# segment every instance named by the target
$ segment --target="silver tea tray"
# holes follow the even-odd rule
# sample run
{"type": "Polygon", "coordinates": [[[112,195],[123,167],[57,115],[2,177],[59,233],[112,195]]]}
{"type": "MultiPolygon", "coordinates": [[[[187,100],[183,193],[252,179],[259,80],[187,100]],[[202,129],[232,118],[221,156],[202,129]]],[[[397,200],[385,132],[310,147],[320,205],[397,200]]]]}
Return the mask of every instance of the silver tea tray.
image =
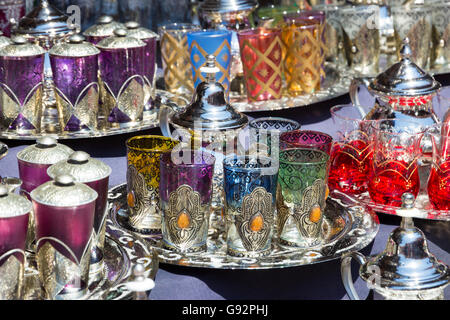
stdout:
{"type": "MultiPolygon", "coordinates": [[[[115,225],[107,220],[106,238],[104,252],[104,269],[98,273],[94,274],[90,274],[88,293],[81,299],[86,300],[128,300],[133,299],[134,293],[128,289],[127,282],[132,281],[132,270],[135,265],[139,263],[143,265],[145,269],[145,275],[154,280],[158,267],[158,258],[155,251],[149,248],[143,239],[139,237],[135,234],[115,225]]],[[[40,284],[35,260],[33,259],[33,255],[27,252],[27,266],[25,272],[25,286],[23,296],[24,300],[43,300],[43,294],[40,284]]]]}
{"type": "MultiPolygon", "coordinates": [[[[159,126],[159,110],[162,104],[169,106],[175,110],[185,106],[188,102],[184,98],[176,96],[164,90],[157,90],[156,93],[155,105],[149,114],[144,114],[143,120],[127,127],[112,127],[107,123],[105,119],[99,120],[97,129],[93,131],[63,132],[59,133],[53,132],[50,129],[43,133],[33,134],[10,130],[0,130],[0,138],[16,140],[35,140],[43,136],[52,136],[60,140],[71,139],[79,139],[94,138],[131,133],[154,128],[159,126]]],[[[41,126],[48,127],[44,121],[41,126]]]]}
{"type": "MultiPolygon", "coordinates": [[[[157,252],[160,262],[182,266],[221,269],[269,269],[290,267],[306,265],[338,259],[347,252],[360,250],[368,245],[375,237],[379,229],[378,217],[371,211],[359,206],[350,206],[346,203],[328,199],[325,214],[324,232],[326,240],[322,246],[309,249],[301,249],[283,248],[277,244],[277,239],[274,239],[274,244],[271,253],[267,256],[259,258],[239,258],[226,255],[226,244],[222,228],[210,228],[208,239],[208,249],[206,253],[182,254],[162,248],[161,236],[139,235],[145,239],[149,246],[157,252]]],[[[109,205],[109,219],[117,226],[127,229],[131,229],[128,223],[128,214],[126,183],[110,189],[108,197],[109,205]]]]}

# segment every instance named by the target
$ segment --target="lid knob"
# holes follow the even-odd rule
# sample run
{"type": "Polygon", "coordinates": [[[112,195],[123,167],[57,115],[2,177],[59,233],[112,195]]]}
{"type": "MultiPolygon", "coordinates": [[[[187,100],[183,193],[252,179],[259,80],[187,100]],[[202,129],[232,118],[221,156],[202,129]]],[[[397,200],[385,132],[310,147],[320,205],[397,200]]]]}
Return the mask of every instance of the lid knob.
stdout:
{"type": "Polygon", "coordinates": [[[69,156],[69,160],[71,163],[75,163],[80,164],[88,162],[90,158],[90,155],[87,153],[83,151],[76,151],[69,156]]]}
{"type": "Polygon", "coordinates": [[[7,196],[9,192],[8,188],[4,185],[0,185],[0,197],[5,197],[7,196]]]}
{"type": "Polygon", "coordinates": [[[27,44],[28,42],[26,38],[22,36],[14,36],[12,39],[13,43],[16,45],[20,45],[27,44]]]}
{"type": "Polygon", "coordinates": [[[127,35],[127,30],[123,28],[119,28],[114,30],[114,35],[118,37],[126,37],[127,35]]]}
{"type": "Polygon", "coordinates": [[[139,28],[140,24],[138,22],[134,21],[130,21],[125,24],[125,25],[127,29],[135,29],[139,28]]]}
{"type": "Polygon", "coordinates": [[[40,148],[45,148],[52,147],[56,146],[57,142],[58,141],[54,138],[49,136],[45,136],[40,138],[36,140],[36,146],[40,148]]]}
{"type": "Polygon", "coordinates": [[[409,193],[404,193],[402,196],[402,207],[406,209],[410,209],[414,207],[415,198],[413,194],[409,193]]]}
{"type": "Polygon", "coordinates": [[[211,55],[207,55],[205,65],[200,68],[201,73],[206,73],[206,78],[207,82],[215,82],[215,76],[220,70],[216,65],[216,59],[214,55],[210,54],[211,55]]]}
{"type": "Polygon", "coordinates": [[[79,34],[75,34],[73,35],[69,38],[69,42],[73,44],[78,44],[82,43],[85,39],[85,37],[79,34]]]}
{"type": "Polygon", "coordinates": [[[403,44],[400,50],[400,54],[403,60],[405,58],[410,58],[412,54],[412,51],[409,45],[409,38],[407,37],[403,40],[403,44]]]}
{"type": "Polygon", "coordinates": [[[97,21],[98,24],[108,24],[112,22],[113,20],[113,18],[112,17],[108,15],[106,15],[99,17],[99,19],[97,21]]]}
{"type": "Polygon", "coordinates": [[[62,186],[69,186],[74,184],[74,178],[70,175],[63,174],[61,175],[56,176],[55,181],[57,185],[62,186]]]}

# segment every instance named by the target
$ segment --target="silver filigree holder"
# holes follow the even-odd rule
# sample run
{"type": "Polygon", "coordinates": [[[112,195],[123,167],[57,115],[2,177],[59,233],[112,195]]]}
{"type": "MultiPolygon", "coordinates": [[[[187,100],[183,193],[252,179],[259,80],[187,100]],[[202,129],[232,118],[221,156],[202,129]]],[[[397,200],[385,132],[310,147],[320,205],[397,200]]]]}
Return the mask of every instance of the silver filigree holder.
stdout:
{"type": "Polygon", "coordinates": [[[380,293],[385,299],[394,300],[428,300],[443,299],[443,290],[450,282],[450,270],[448,266],[438,260],[429,252],[425,236],[421,230],[414,226],[413,219],[416,209],[414,208],[415,198],[411,193],[403,193],[402,198],[402,208],[397,210],[397,214],[402,217],[401,225],[390,234],[385,250],[378,255],[367,258],[358,252],[352,252],[342,257],[341,264],[341,274],[343,283],[349,297],[353,300],[360,300],[359,296],[354,287],[351,272],[351,261],[353,257],[360,264],[359,275],[368,285],[368,287],[380,293]]]}

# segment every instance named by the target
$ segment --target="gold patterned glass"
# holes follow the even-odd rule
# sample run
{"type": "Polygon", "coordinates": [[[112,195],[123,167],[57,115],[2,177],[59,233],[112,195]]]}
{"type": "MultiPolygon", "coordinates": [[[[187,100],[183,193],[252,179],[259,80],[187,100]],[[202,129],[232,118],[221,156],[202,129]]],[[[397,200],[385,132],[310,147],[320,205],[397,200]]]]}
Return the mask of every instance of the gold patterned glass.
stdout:
{"type": "Polygon", "coordinates": [[[432,20],[433,24],[432,29],[432,42],[433,46],[430,59],[432,69],[443,66],[450,66],[450,2],[441,2],[435,3],[432,4],[432,20]]]}
{"type": "Polygon", "coordinates": [[[312,93],[320,89],[321,76],[321,62],[320,64],[321,41],[319,36],[320,30],[319,24],[314,21],[309,22],[303,21],[301,24],[292,22],[284,26],[282,30],[282,40],[286,49],[286,55],[284,58],[284,68],[286,81],[287,91],[291,96],[295,96],[312,93]]]}
{"type": "Polygon", "coordinates": [[[176,23],[163,26],[159,28],[162,60],[166,90],[175,94],[182,94],[187,96],[191,96],[194,90],[194,87],[187,40],[187,33],[200,30],[200,26],[192,24],[185,24],[176,23]]]}
{"type": "Polygon", "coordinates": [[[148,136],[138,136],[131,138],[126,142],[127,150],[127,201],[129,208],[129,225],[138,232],[147,233],[161,233],[161,219],[159,190],[160,174],[160,159],[162,154],[173,149],[179,142],[168,137],[147,135],[148,136]]]}

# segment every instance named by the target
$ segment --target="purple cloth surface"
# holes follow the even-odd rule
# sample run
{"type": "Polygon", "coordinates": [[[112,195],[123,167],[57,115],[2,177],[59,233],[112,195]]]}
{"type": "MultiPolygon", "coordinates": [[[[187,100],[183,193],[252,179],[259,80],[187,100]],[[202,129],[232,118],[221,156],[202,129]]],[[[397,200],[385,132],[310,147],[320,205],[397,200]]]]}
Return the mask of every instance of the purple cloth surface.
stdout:
{"type": "MultiPolygon", "coordinates": [[[[156,277],[156,285],[150,294],[150,299],[160,300],[191,299],[196,300],[231,299],[348,299],[340,275],[340,260],[306,266],[282,269],[264,270],[221,270],[183,267],[161,264],[156,277]]],[[[76,150],[85,151],[111,166],[113,170],[110,180],[110,187],[126,182],[126,152],[125,141],[132,136],[140,134],[160,134],[160,129],[155,129],[125,135],[92,139],[60,141],[76,150]]],[[[250,117],[277,116],[289,118],[300,121],[304,129],[312,129],[334,134],[334,126],[330,116],[329,110],[333,105],[350,103],[348,94],[325,102],[295,109],[271,112],[248,113],[250,117]]],[[[429,250],[440,260],[450,265],[450,222],[428,221],[415,219],[415,223],[425,234],[428,240],[429,250]]],[[[383,250],[390,232],[401,223],[399,217],[379,214],[381,224],[379,233],[371,244],[361,251],[364,255],[375,255],[383,250]]],[[[4,141],[10,146],[9,154],[0,161],[0,176],[18,176],[16,153],[23,148],[26,141],[4,141]]],[[[356,289],[362,299],[378,299],[377,295],[369,294],[369,289],[359,277],[355,284],[356,289]]],[[[441,83],[450,84],[450,75],[438,78],[441,83]]],[[[353,279],[358,278],[356,261],[353,265],[353,279]]],[[[450,288],[445,290],[445,299],[450,300],[450,288]]],[[[362,92],[362,101],[368,101],[367,92],[362,92]]],[[[446,96],[450,98],[449,86],[444,91],[446,96]]]]}

